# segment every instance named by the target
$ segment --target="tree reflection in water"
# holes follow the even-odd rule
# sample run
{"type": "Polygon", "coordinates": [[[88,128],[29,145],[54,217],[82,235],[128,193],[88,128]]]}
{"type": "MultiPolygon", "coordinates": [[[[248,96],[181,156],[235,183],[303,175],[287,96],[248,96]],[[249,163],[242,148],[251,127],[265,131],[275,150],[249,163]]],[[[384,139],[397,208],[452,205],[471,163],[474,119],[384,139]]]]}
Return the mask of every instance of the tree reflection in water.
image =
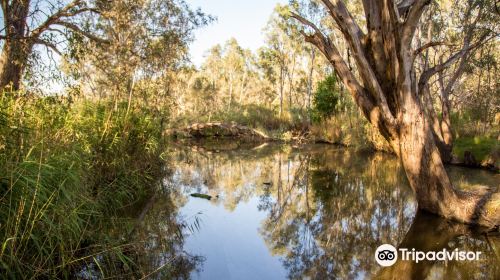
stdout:
{"type": "Polygon", "coordinates": [[[481,251],[482,255],[479,261],[424,261],[417,263],[399,259],[393,266],[382,269],[376,275],[375,279],[500,279],[500,268],[498,256],[495,252],[494,242],[498,245],[500,240],[498,235],[492,237],[492,233],[484,232],[477,228],[471,228],[466,225],[448,221],[424,212],[418,212],[411,226],[404,239],[399,246],[401,248],[415,248],[415,250],[424,252],[433,251],[437,252],[444,250],[451,251],[458,249],[461,251],[470,251],[474,252],[481,251]]]}
{"type": "Polygon", "coordinates": [[[108,240],[121,241],[123,246],[102,249],[102,253],[85,259],[85,264],[73,275],[77,279],[108,279],[110,275],[114,279],[189,279],[191,271],[196,270],[205,259],[201,256],[191,255],[183,249],[184,243],[184,232],[189,228],[191,222],[179,218],[178,214],[179,206],[186,202],[186,199],[176,201],[176,205],[172,202],[172,197],[181,198],[174,194],[168,186],[164,185],[161,189],[147,200],[139,202],[129,207],[122,213],[116,217],[111,217],[108,222],[99,230],[103,244],[108,240]]]}
{"type": "Polygon", "coordinates": [[[492,249],[498,242],[498,237],[481,235],[462,225],[455,225],[441,219],[420,213],[416,215],[416,203],[397,160],[389,155],[352,152],[347,149],[316,145],[298,149],[288,146],[267,146],[252,149],[218,153],[204,149],[195,151],[175,151],[176,173],[171,177],[173,184],[181,190],[181,197],[193,192],[201,192],[221,196],[211,204],[222,205],[228,211],[233,211],[239,203],[247,202],[253,197],[259,197],[258,211],[263,211],[267,214],[258,231],[272,255],[280,256],[289,278],[340,279],[364,278],[397,279],[405,278],[412,279],[451,279],[460,278],[491,279],[499,276],[499,261],[492,249]],[[377,247],[385,243],[421,250],[456,249],[482,251],[485,258],[477,262],[423,262],[416,265],[406,262],[399,262],[389,269],[383,269],[375,262],[374,253],[377,247]]]}

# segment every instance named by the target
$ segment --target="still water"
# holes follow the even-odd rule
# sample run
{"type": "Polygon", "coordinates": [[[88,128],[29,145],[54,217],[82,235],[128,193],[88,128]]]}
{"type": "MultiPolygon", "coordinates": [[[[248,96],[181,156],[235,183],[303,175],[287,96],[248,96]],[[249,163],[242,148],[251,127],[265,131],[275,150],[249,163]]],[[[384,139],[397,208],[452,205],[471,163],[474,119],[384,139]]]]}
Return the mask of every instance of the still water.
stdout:
{"type": "MultiPolygon", "coordinates": [[[[176,149],[170,153],[171,172],[164,180],[164,188],[168,189],[176,220],[181,226],[182,243],[176,245],[184,260],[178,265],[183,267],[182,273],[170,276],[198,279],[364,279],[368,278],[397,279],[500,279],[500,239],[498,234],[486,234],[479,229],[471,229],[463,225],[451,223],[416,210],[415,198],[395,157],[380,153],[363,153],[328,145],[315,145],[299,147],[266,144],[256,147],[246,147],[233,150],[222,150],[226,146],[200,148],[196,147],[176,149]],[[383,243],[425,251],[453,250],[482,251],[480,261],[426,261],[418,263],[399,261],[391,267],[383,269],[375,262],[374,253],[377,247],[383,243]],[[194,192],[210,195],[210,200],[191,196],[194,192]]],[[[458,168],[448,168],[455,185],[468,188],[478,184],[497,189],[500,181],[499,175],[483,171],[458,168]]],[[[152,210],[146,218],[154,224],[159,214],[152,210]]]]}

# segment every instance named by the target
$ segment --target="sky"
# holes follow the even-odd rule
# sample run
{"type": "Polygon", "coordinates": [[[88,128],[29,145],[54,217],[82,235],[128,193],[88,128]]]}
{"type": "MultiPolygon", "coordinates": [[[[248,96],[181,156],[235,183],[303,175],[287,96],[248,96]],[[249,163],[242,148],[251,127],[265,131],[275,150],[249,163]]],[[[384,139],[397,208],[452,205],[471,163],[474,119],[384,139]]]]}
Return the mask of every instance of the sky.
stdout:
{"type": "Polygon", "coordinates": [[[272,13],[275,6],[279,3],[284,4],[288,3],[288,0],[187,0],[186,2],[194,9],[199,8],[206,13],[216,17],[217,21],[213,22],[208,26],[199,29],[194,32],[195,40],[190,47],[190,54],[192,62],[198,67],[202,64],[206,51],[216,44],[223,44],[228,40],[233,37],[237,40],[242,47],[254,51],[264,44],[264,38],[262,31],[272,13]]]}

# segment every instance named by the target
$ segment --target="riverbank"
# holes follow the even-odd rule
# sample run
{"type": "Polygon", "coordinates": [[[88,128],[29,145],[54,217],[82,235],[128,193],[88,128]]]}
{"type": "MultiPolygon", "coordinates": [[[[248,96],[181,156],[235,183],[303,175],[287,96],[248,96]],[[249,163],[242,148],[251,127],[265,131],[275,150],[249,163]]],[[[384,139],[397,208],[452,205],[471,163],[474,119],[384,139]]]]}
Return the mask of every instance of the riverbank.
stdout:
{"type": "MultiPolygon", "coordinates": [[[[284,133],[279,133],[276,131],[268,131],[269,135],[257,129],[233,122],[209,122],[207,123],[194,123],[185,127],[176,128],[172,128],[166,131],[165,135],[176,140],[187,142],[192,142],[199,143],[199,140],[208,140],[210,143],[217,142],[217,139],[234,139],[240,142],[280,142],[297,144],[318,143],[322,143],[350,147],[361,150],[370,150],[382,152],[392,153],[390,148],[381,136],[372,131],[370,135],[364,135],[362,144],[358,141],[352,141],[353,135],[363,133],[358,131],[347,133],[339,132],[338,128],[332,127],[333,135],[328,133],[321,133],[321,131],[329,131],[326,127],[321,128],[317,125],[312,124],[303,128],[299,131],[288,131],[284,133]]],[[[448,164],[473,168],[478,168],[490,170],[494,172],[498,172],[500,163],[500,142],[496,140],[483,137],[476,137],[472,139],[464,138],[456,139],[453,151],[453,160],[448,164]]]]}

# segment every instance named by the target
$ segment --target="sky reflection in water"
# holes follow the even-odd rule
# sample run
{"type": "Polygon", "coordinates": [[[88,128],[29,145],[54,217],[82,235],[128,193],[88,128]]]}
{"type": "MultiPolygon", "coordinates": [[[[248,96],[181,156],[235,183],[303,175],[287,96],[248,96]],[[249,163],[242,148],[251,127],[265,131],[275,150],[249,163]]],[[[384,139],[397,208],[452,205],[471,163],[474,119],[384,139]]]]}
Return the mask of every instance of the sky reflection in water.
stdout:
{"type": "MultiPolygon", "coordinates": [[[[357,153],[343,148],[323,145],[306,146],[300,149],[289,146],[265,145],[257,148],[232,151],[215,151],[209,149],[179,150],[173,151],[174,173],[167,179],[173,191],[173,200],[179,208],[179,220],[196,225],[185,231],[184,250],[193,255],[202,256],[204,260],[191,274],[192,279],[265,279],[304,278],[325,279],[329,278],[352,279],[378,278],[385,279],[415,278],[448,279],[460,277],[482,279],[493,279],[499,276],[499,263],[491,246],[499,246],[498,237],[481,235],[461,225],[455,225],[420,212],[416,217],[416,203],[397,160],[386,154],[357,153]],[[486,257],[478,262],[421,263],[417,266],[409,263],[398,263],[390,269],[382,269],[375,261],[373,255],[377,247],[384,243],[421,248],[426,250],[442,248],[468,250],[481,250],[486,257]],[[191,192],[213,195],[213,200],[190,197],[191,192]]],[[[490,173],[450,168],[458,184],[467,185],[482,183],[494,187],[499,177],[490,173]]]]}

